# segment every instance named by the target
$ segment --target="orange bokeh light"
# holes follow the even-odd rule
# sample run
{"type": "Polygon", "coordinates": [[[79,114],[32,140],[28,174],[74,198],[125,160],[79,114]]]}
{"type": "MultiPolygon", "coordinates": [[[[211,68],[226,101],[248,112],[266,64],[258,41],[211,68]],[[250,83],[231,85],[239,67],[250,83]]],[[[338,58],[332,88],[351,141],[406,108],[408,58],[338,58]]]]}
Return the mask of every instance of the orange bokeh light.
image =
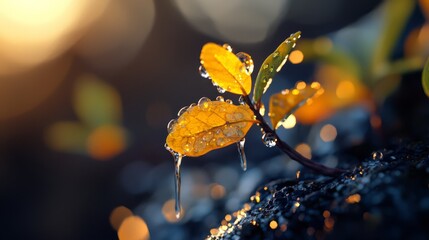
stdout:
{"type": "Polygon", "coordinates": [[[147,226],[147,225],[143,219],[137,216],[130,216],[123,220],[123,221],[118,230],[118,236],[119,240],[149,240],[150,238],[149,230],[147,226]]]}
{"type": "Polygon", "coordinates": [[[122,127],[114,125],[104,125],[99,127],[92,131],[87,140],[87,145],[88,153],[94,158],[100,160],[107,160],[112,158],[121,153],[125,149],[126,145],[126,132],[122,127]]]}
{"type": "Polygon", "coordinates": [[[110,217],[109,219],[112,226],[115,230],[118,230],[123,221],[128,217],[132,216],[133,214],[131,210],[124,206],[118,206],[111,212],[110,217]]]}

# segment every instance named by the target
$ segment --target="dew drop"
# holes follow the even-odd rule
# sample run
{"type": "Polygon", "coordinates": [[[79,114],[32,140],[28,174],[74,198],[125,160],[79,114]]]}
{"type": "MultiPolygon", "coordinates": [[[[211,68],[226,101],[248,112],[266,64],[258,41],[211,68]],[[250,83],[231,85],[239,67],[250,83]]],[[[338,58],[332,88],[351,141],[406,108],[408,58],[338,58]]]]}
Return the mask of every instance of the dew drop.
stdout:
{"type": "Polygon", "coordinates": [[[203,98],[200,98],[198,102],[198,106],[200,106],[202,108],[208,108],[209,104],[210,101],[211,103],[211,100],[210,99],[206,97],[201,97],[203,98]]]}
{"type": "Polygon", "coordinates": [[[371,154],[373,160],[382,160],[384,156],[382,152],[378,151],[376,151],[371,154]]]}
{"type": "Polygon", "coordinates": [[[202,64],[201,66],[200,64],[199,70],[198,68],[200,75],[204,78],[209,79],[210,77],[208,73],[202,64]]]}
{"type": "Polygon", "coordinates": [[[247,159],[244,151],[245,139],[244,137],[243,139],[238,142],[237,143],[238,150],[241,162],[241,166],[244,172],[247,168],[247,159]]]}
{"type": "Polygon", "coordinates": [[[187,111],[188,107],[189,106],[184,106],[186,107],[183,107],[178,111],[177,116],[179,116],[179,117],[184,113],[187,111]]]}
{"type": "Polygon", "coordinates": [[[254,68],[254,64],[252,59],[250,55],[244,52],[240,52],[236,54],[236,55],[239,59],[244,65],[246,70],[246,73],[249,75],[253,72],[254,68]]]}
{"type": "Polygon", "coordinates": [[[224,102],[224,97],[220,96],[217,96],[216,99],[218,101],[224,102]]]}
{"type": "Polygon", "coordinates": [[[265,115],[265,105],[261,103],[261,105],[259,111],[260,115],[263,116],[265,115]]]}
{"type": "Polygon", "coordinates": [[[167,125],[167,132],[170,133],[173,129],[177,122],[177,121],[176,119],[172,119],[172,121],[171,119],[167,125]]]}
{"type": "Polygon", "coordinates": [[[277,138],[273,135],[275,134],[269,133],[265,133],[264,135],[263,133],[262,140],[265,145],[266,146],[270,148],[276,146],[277,140],[277,138]]]}
{"type": "Polygon", "coordinates": [[[233,101],[231,99],[228,99],[224,101],[229,104],[233,104],[233,101]]]}
{"type": "Polygon", "coordinates": [[[238,101],[240,105],[245,105],[246,104],[244,96],[241,95],[238,100],[238,101]]]}
{"type": "Polygon", "coordinates": [[[276,51],[274,52],[272,57],[274,58],[278,57],[280,53],[278,52],[280,51],[276,51]]]}
{"type": "Polygon", "coordinates": [[[218,86],[217,89],[218,92],[222,94],[223,92],[224,94],[226,90],[221,87],[218,86]]]}
{"type": "Polygon", "coordinates": [[[232,48],[229,44],[225,43],[224,45],[223,43],[223,49],[224,47],[227,51],[232,52],[233,49],[232,48]]]}

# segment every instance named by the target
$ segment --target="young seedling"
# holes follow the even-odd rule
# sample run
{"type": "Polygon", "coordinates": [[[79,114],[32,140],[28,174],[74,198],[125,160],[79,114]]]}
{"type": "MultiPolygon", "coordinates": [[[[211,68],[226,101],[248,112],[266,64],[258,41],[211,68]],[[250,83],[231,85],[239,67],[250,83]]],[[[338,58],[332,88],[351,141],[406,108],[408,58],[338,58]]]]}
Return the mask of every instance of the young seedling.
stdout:
{"type": "Polygon", "coordinates": [[[226,44],[222,46],[212,43],[208,43],[203,46],[200,57],[201,61],[200,72],[203,77],[210,79],[221,94],[227,91],[231,93],[241,95],[239,101],[241,105],[234,105],[231,100],[225,100],[220,96],[213,101],[205,97],[201,98],[197,103],[181,109],[178,114],[178,119],[171,120],[167,126],[168,134],[165,145],[166,149],[172,153],[175,163],[175,183],[176,217],[180,217],[181,210],[180,199],[180,189],[181,185],[180,170],[181,161],[184,156],[197,157],[205,154],[210,151],[228,146],[235,143],[238,147],[243,170],[247,169],[246,158],[244,151],[245,135],[254,123],[261,128],[263,143],[268,147],[277,146],[291,158],[319,173],[332,176],[345,172],[342,169],[329,168],[310,160],[303,156],[279,138],[275,130],[280,124],[298,108],[317,95],[321,94],[323,90],[319,83],[315,82],[308,85],[303,82],[296,83],[296,87],[271,96],[269,106],[269,115],[271,122],[271,126],[266,122],[261,113],[263,106],[261,99],[271,83],[276,73],[280,71],[301,34],[297,32],[282,42],[276,50],[266,58],[260,69],[256,79],[252,102],[249,96],[252,86],[251,74],[254,67],[251,57],[246,53],[240,52],[234,55],[230,46],[226,44]]]}

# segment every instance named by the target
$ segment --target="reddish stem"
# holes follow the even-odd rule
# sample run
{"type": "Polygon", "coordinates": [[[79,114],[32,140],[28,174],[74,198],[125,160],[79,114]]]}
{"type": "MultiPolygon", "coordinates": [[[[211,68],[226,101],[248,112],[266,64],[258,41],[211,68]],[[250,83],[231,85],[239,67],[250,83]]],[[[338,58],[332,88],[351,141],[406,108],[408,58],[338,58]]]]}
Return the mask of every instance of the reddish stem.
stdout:
{"type": "Polygon", "coordinates": [[[336,176],[342,173],[347,172],[345,170],[336,168],[330,168],[323,165],[319,163],[313,161],[301,155],[301,154],[291,147],[285,142],[281,140],[277,134],[266,122],[255,106],[252,103],[248,95],[244,96],[243,97],[246,103],[251,109],[255,113],[256,118],[259,122],[259,126],[262,128],[265,133],[270,133],[276,138],[277,142],[276,146],[277,146],[292,159],[313,170],[321,174],[329,176],[336,176]]]}

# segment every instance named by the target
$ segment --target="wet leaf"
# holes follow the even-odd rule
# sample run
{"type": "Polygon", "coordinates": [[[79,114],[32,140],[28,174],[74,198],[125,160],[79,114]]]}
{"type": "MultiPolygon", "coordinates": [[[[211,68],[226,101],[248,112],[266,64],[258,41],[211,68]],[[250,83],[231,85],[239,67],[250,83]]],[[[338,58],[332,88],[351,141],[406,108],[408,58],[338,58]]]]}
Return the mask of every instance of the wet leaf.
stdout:
{"type": "Polygon", "coordinates": [[[429,57],[426,62],[425,66],[423,70],[422,77],[422,85],[425,93],[429,98],[429,57]]]}
{"type": "Polygon", "coordinates": [[[280,93],[275,94],[271,96],[269,106],[270,110],[269,115],[273,127],[277,128],[282,120],[285,119],[297,109],[308,101],[312,98],[323,93],[323,89],[318,82],[313,82],[312,84],[308,85],[303,82],[297,82],[295,89],[285,90],[280,93]]]}
{"type": "Polygon", "coordinates": [[[246,68],[244,64],[240,61],[238,57],[223,47],[214,43],[208,43],[203,46],[200,57],[201,63],[210,77],[214,83],[223,89],[234,94],[247,95],[251,92],[251,79],[250,75],[246,72],[246,68]]]}
{"type": "Polygon", "coordinates": [[[90,127],[97,127],[106,124],[119,124],[121,117],[121,104],[120,97],[116,90],[111,86],[103,82],[94,76],[90,75],[84,75],[77,80],[74,98],[74,107],[77,114],[82,121],[90,127]]]}
{"type": "Polygon", "coordinates": [[[294,47],[297,40],[301,37],[301,32],[296,32],[289,37],[283,42],[279,45],[275,51],[267,57],[261,66],[256,79],[253,98],[254,102],[258,104],[260,101],[262,96],[270,85],[272,80],[276,73],[280,71],[283,66],[286,62],[290,52],[294,47]]]}
{"type": "Polygon", "coordinates": [[[234,105],[220,101],[208,101],[201,104],[190,107],[178,118],[174,126],[171,127],[171,131],[167,137],[166,143],[172,150],[181,154],[194,157],[203,155],[212,150],[224,147],[239,141],[244,137],[254,122],[256,122],[252,110],[246,105],[234,105]]]}

